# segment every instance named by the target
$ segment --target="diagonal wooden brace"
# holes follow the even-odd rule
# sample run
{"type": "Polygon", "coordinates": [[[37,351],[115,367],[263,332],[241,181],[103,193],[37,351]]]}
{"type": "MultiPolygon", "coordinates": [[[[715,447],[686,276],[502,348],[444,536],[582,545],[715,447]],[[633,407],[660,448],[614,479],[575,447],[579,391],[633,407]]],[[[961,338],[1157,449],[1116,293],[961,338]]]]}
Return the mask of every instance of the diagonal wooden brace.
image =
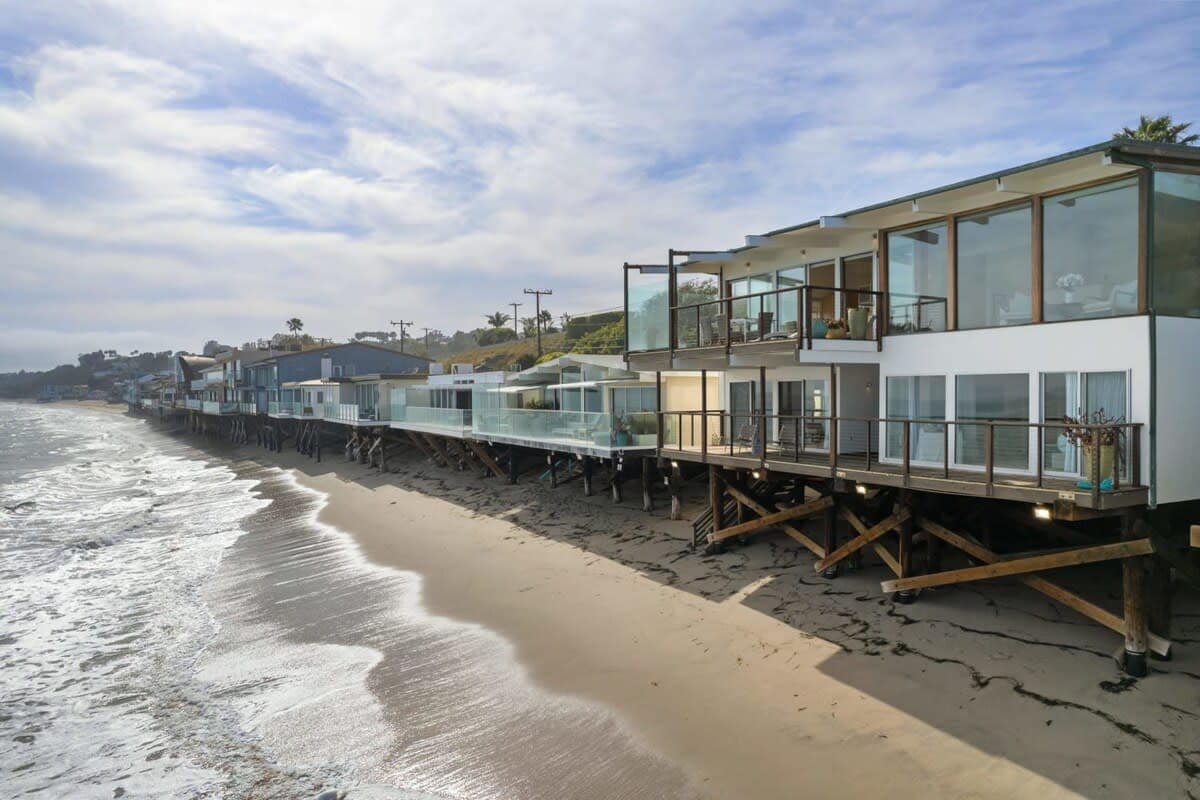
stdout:
{"type": "MultiPolygon", "coordinates": [[[[908,520],[911,512],[906,508],[901,509],[873,526],[863,531],[856,537],[845,543],[824,558],[814,564],[815,571],[822,572],[896,527],[908,520]]],[[[847,510],[844,514],[848,520],[855,515],[847,510]]]]}
{"type": "MultiPolygon", "coordinates": [[[[741,487],[730,481],[726,480],[724,482],[729,493],[760,516],[764,517],[777,512],[777,509],[762,504],[741,487]]],[[[824,549],[799,529],[788,523],[782,523],[777,526],[798,542],[811,551],[819,558],[824,557],[825,553],[824,549]]]]}
{"type": "Polygon", "coordinates": [[[892,592],[960,583],[1021,574],[1065,567],[1153,554],[1154,548],[1149,539],[1138,539],[1129,541],[1068,550],[1050,554],[1000,561],[985,565],[924,575],[885,581],[881,585],[884,592],[892,592]]]}
{"type": "MultiPolygon", "coordinates": [[[[1123,618],[1046,579],[1031,575],[1021,575],[1016,578],[1030,588],[1070,608],[1124,637],[1126,627],[1123,618]]],[[[921,528],[927,533],[957,548],[976,560],[989,564],[1002,561],[1001,557],[971,538],[952,531],[931,520],[921,519],[921,528]]],[[[1165,658],[1170,655],[1171,641],[1151,632],[1149,636],[1150,649],[1158,655],[1165,658]]]]}
{"type": "Polygon", "coordinates": [[[822,511],[831,505],[833,501],[831,497],[826,496],[810,502],[765,515],[755,520],[720,529],[710,536],[710,541],[714,542],[770,527],[776,527],[781,523],[815,514],[822,511]]]}
{"type": "Polygon", "coordinates": [[[489,469],[499,478],[507,480],[507,475],[503,469],[498,465],[483,445],[472,440],[466,440],[466,443],[485,465],[489,469]]]}

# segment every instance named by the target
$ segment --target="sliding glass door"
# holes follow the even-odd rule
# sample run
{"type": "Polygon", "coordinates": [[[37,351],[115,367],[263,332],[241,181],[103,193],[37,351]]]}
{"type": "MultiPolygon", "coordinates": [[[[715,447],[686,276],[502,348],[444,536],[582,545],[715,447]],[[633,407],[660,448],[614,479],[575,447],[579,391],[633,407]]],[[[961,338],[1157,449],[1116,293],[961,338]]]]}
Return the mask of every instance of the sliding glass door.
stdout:
{"type": "Polygon", "coordinates": [[[810,379],[779,382],[779,422],[776,437],[783,455],[809,450],[828,451],[828,422],[820,419],[829,416],[828,405],[828,381],[824,379],[810,379]]]}
{"type": "MultiPolygon", "coordinates": [[[[1042,422],[1047,423],[1061,422],[1065,416],[1090,420],[1097,418],[1125,422],[1128,418],[1128,381],[1126,372],[1115,371],[1111,372],[1071,372],[1043,373],[1042,378],[1042,422]]],[[[1065,435],[1065,426],[1047,424],[1043,434],[1043,462],[1045,471],[1062,475],[1079,476],[1083,468],[1078,448],[1068,442],[1065,435]]],[[[1122,477],[1127,477],[1129,444],[1123,430],[1118,449],[1122,477]]]]}

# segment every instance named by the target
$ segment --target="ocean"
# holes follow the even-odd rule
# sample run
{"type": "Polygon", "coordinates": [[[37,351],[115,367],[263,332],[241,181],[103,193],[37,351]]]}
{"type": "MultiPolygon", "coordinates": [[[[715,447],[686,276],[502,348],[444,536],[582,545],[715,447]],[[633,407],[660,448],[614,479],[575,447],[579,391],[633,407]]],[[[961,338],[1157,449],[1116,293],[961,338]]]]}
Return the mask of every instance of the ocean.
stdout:
{"type": "Polygon", "coordinates": [[[553,694],[532,684],[504,638],[480,626],[429,614],[420,604],[422,576],[367,563],[350,536],[317,520],[325,498],[270,464],[197,448],[192,439],[168,435],[147,421],[75,404],[0,404],[0,771],[12,796],[91,798],[147,797],[310,798],[338,790],[351,798],[448,798],[677,797],[693,795],[680,772],[644,748],[609,710],[579,698],[553,694]]]}

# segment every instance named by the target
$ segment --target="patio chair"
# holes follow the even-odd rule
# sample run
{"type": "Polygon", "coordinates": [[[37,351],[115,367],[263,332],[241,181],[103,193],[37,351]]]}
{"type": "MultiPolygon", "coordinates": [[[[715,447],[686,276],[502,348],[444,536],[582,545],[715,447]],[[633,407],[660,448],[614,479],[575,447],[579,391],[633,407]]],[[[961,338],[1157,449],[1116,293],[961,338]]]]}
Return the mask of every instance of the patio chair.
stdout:
{"type": "Polygon", "coordinates": [[[738,434],[734,442],[735,446],[744,447],[749,447],[753,453],[757,454],[760,443],[758,436],[758,424],[755,422],[746,422],[741,425],[739,429],[738,434]]]}
{"type": "Polygon", "coordinates": [[[762,311],[758,313],[757,324],[757,338],[760,340],[772,338],[774,334],[773,332],[774,312],[770,311],[762,311]]]}
{"type": "Polygon", "coordinates": [[[782,456],[794,455],[797,449],[797,434],[799,427],[799,420],[790,419],[792,420],[784,419],[779,421],[779,430],[776,444],[782,456]]]}

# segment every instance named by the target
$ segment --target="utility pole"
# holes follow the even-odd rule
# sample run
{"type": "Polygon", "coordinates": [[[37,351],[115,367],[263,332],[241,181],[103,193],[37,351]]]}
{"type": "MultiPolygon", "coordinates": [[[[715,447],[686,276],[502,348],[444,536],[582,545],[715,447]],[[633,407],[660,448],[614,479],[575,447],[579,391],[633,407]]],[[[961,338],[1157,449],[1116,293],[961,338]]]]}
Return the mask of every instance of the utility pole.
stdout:
{"type": "Polygon", "coordinates": [[[425,348],[427,357],[429,354],[429,337],[431,332],[435,334],[441,334],[437,329],[427,327],[423,327],[425,348]]]}
{"type": "Polygon", "coordinates": [[[514,333],[519,337],[517,308],[524,304],[514,302],[509,304],[513,309],[512,319],[514,327],[514,333]]]}
{"type": "Polygon", "coordinates": [[[523,294],[535,296],[535,322],[537,337],[537,351],[539,358],[542,356],[541,328],[540,309],[540,298],[544,295],[551,295],[554,293],[549,289],[525,289],[523,294]]]}
{"type": "Polygon", "coordinates": [[[406,328],[411,326],[415,323],[412,321],[405,321],[402,320],[398,321],[390,321],[391,326],[398,326],[400,329],[400,352],[403,353],[404,349],[405,334],[406,328]]]}

